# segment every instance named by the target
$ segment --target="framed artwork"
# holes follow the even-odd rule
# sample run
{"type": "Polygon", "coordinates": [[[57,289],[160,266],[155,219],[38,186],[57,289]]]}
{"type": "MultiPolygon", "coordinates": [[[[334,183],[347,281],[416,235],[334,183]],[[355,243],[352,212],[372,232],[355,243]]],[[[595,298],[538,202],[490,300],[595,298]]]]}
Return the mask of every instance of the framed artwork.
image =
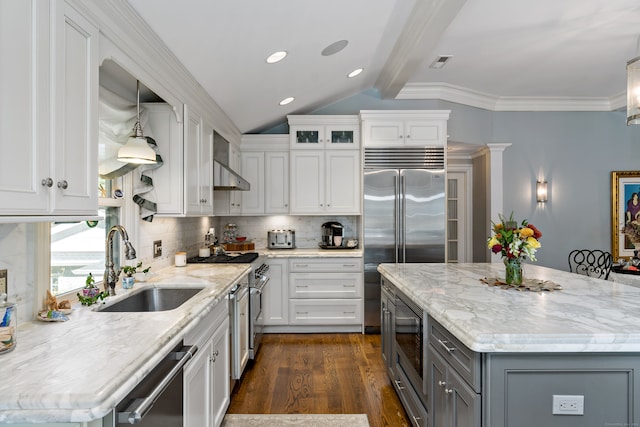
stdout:
{"type": "Polygon", "coordinates": [[[638,250],[640,250],[640,171],[612,171],[612,251],[613,261],[616,262],[620,258],[633,257],[635,248],[634,241],[638,246],[638,250]]]}

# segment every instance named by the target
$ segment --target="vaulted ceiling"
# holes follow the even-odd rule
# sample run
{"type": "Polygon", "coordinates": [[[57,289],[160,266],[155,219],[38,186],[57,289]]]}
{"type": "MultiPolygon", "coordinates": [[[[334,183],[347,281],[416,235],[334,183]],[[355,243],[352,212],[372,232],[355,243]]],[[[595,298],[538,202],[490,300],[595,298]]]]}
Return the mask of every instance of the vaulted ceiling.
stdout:
{"type": "Polygon", "coordinates": [[[303,114],[374,87],[384,99],[442,99],[497,111],[539,110],[554,111],[611,111],[626,106],[626,61],[639,55],[640,21],[640,2],[635,0],[538,0],[531,2],[508,0],[329,0],[317,1],[285,0],[127,0],[244,134],[260,131],[282,122],[287,114],[303,114]],[[341,40],[347,40],[346,47],[334,54],[322,55],[324,49],[341,40]],[[275,64],[266,63],[267,56],[281,49],[288,53],[285,59],[275,64]],[[431,64],[442,55],[451,57],[442,68],[432,68],[431,64]],[[357,77],[347,78],[347,74],[358,68],[365,68],[357,77]],[[281,107],[278,102],[287,97],[296,99],[281,107]]]}

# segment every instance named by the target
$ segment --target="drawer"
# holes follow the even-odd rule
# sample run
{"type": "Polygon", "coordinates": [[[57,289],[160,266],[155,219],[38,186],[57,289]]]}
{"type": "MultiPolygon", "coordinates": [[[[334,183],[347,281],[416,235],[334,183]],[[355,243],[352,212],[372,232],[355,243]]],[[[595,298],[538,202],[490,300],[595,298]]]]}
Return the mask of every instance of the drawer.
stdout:
{"type": "Polygon", "coordinates": [[[289,323],[293,325],[362,325],[363,307],[362,299],[352,300],[328,299],[291,299],[289,302],[289,323]]]}
{"type": "Polygon", "coordinates": [[[223,299],[208,313],[201,319],[195,327],[185,334],[183,339],[185,345],[196,345],[201,346],[207,341],[217,328],[229,316],[228,307],[228,301],[223,299]]]}
{"type": "Polygon", "coordinates": [[[363,272],[363,263],[362,258],[289,258],[289,272],[332,272],[336,273],[341,272],[363,272]]]}
{"type": "Polygon", "coordinates": [[[428,341],[433,347],[456,372],[474,389],[476,393],[480,393],[480,376],[481,372],[480,368],[481,358],[481,354],[471,350],[463,344],[441,325],[429,316],[427,325],[428,331],[428,341]]]}
{"type": "Polygon", "coordinates": [[[336,299],[351,298],[363,298],[363,277],[362,273],[290,273],[289,278],[289,298],[332,298],[336,299]]]}

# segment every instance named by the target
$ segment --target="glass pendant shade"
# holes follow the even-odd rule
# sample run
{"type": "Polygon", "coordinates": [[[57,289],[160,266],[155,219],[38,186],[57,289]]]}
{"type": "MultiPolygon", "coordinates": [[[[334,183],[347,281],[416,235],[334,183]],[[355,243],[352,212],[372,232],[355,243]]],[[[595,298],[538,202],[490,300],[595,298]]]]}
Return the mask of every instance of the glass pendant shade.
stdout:
{"type": "Polygon", "coordinates": [[[153,164],[157,163],[155,150],[148,144],[146,139],[143,134],[140,122],[140,84],[137,80],[137,120],[133,129],[133,135],[128,139],[127,143],[118,150],[118,155],[117,160],[122,162],[136,164],[153,164]]]}
{"type": "Polygon", "coordinates": [[[627,62],[627,125],[636,124],[640,124],[640,56],[627,62]]]}
{"type": "Polygon", "coordinates": [[[156,152],[148,144],[146,138],[142,137],[132,137],[129,138],[127,143],[119,149],[117,161],[136,164],[152,164],[156,163],[156,152]]]}

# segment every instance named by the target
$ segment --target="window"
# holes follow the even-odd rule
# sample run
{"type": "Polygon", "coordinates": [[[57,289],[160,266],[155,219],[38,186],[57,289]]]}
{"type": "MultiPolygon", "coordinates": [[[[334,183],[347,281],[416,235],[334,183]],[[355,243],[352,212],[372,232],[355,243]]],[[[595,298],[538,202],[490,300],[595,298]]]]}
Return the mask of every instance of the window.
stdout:
{"type": "MultiPolygon", "coordinates": [[[[50,279],[49,290],[54,295],[73,293],[84,286],[87,275],[91,273],[95,278],[96,282],[102,282],[105,268],[105,246],[106,234],[113,225],[121,224],[126,204],[122,198],[103,197],[109,195],[113,195],[116,189],[122,189],[124,185],[130,188],[131,178],[126,177],[114,180],[100,180],[100,185],[101,196],[99,200],[99,216],[104,219],[97,221],[67,222],[52,222],[50,226],[50,279]]],[[[120,265],[120,242],[115,238],[113,243],[114,253],[114,262],[116,266],[120,265]]],[[[124,194],[131,194],[126,189],[124,194]]]]}

